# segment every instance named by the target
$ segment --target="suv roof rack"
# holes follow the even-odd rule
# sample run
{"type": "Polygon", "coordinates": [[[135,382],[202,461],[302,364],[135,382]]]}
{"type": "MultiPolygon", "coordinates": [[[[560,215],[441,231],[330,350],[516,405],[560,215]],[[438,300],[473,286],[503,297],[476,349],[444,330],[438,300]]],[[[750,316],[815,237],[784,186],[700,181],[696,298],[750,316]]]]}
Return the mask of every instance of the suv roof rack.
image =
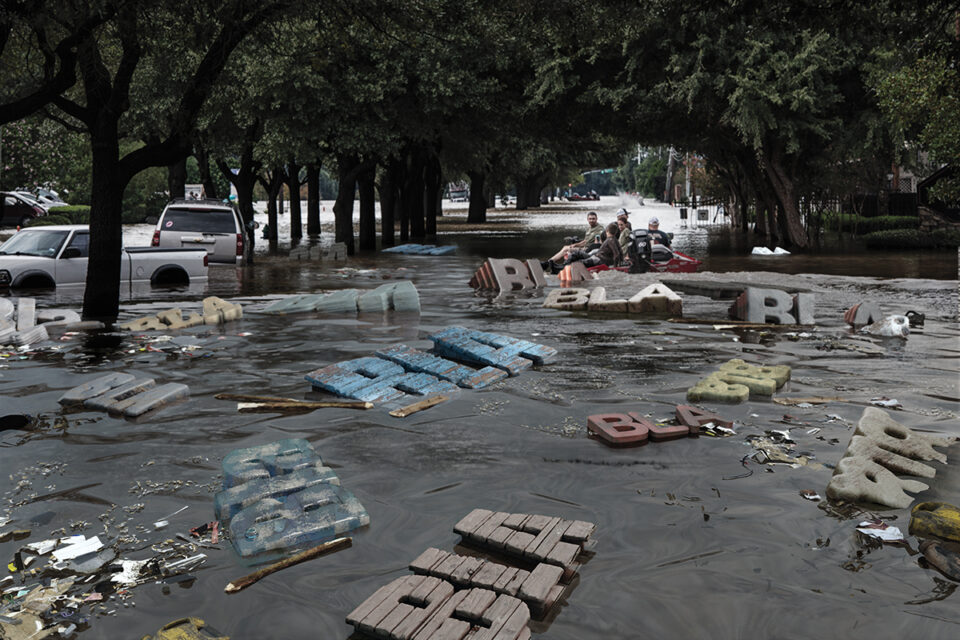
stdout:
{"type": "Polygon", "coordinates": [[[197,204],[209,206],[214,205],[225,206],[229,207],[232,205],[228,202],[226,202],[222,199],[210,198],[200,198],[196,199],[190,198],[173,198],[167,204],[197,204]]]}

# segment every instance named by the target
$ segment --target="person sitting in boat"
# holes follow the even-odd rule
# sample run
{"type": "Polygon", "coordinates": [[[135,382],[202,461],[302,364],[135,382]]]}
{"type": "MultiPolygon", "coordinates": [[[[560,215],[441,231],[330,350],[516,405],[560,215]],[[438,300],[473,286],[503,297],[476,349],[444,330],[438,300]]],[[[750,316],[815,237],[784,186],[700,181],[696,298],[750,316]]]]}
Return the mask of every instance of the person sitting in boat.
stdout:
{"type": "Polygon", "coordinates": [[[598,224],[598,217],[596,212],[591,211],[587,214],[588,228],[583,237],[580,241],[566,245],[547,261],[554,263],[564,259],[564,256],[570,251],[576,249],[587,249],[596,242],[603,231],[603,227],[598,224]]]}
{"type": "Polygon", "coordinates": [[[671,241],[668,234],[659,230],[659,219],[655,216],[650,218],[648,225],[648,233],[652,244],[662,244],[669,248],[671,245],[671,241]]]}
{"type": "Polygon", "coordinates": [[[565,255],[564,266],[578,261],[589,267],[604,264],[611,267],[619,266],[623,262],[624,255],[619,242],[619,229],[617,223],[610,223],[606,228],[606,238],[598,250],[589,253],[582,249],[573,249],[565,255]]]}
{"type": "Polygon", "coordinates": [[[618,242],[624,256],[628,256],[630,244],[633,242],[632,230],[629,223],[625,217],[618,217],[617,224],[619,233],[618,236],[618,242]]]}

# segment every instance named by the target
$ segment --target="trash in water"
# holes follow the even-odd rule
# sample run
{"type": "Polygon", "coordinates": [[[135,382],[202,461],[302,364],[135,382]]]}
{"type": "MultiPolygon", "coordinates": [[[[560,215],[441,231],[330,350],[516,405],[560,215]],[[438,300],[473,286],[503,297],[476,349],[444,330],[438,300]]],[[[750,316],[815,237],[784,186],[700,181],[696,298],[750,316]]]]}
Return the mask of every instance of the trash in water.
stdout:
{"type": "Polygon", "coordinates": [[[908,318],[909,324],[911,328],[920,327],[924,327],[925,318],[925,314],[919,313],[915,311],[911,310],[905,313],[904,316],[908,318]]]}
{"type": "Polygon", "coordinates": [[[942,502],[924,502],[912,507],[909,528],[909,534],[921,537],[933,537],[960,543],[960,509],[953,505],[942,502]]]}
{"type": "Polygon", "coordinates": [[[736,433],[733,429],[716,424],[712,422],[709,422],[701,425],[701,432],[708,436],[717,437],[726,437],[736,435],[736,433]]]}
{"type": "Polygon", "coordinates": [[[952,580],[960,581],[960,549],[958,545],[934,540],[923,540],[919,546],[919,550],[925,562],[952,580]]]}
{"type": "Polygon", "coordinates": [[[169,525],[169,518],[170,518],[180,513],[189,508],[188,506],[183,506],[183,507],[172,513],[164,517],[153,523],[154,529],[159,530],[164,528],[169,525]]]}
{"type": "Polygon", "coordinates": [[[885,396],[882,397],[874,398],[870,401],[872,405],[893,409],[902,409],[902,404],[897,400],[888,398],[885,396]]]}
{"type": "Polygon", "coordinates": [[[191,617],[176,620],[165,625],[153,635],[144,636],[142,640],[229,640],[229,636],[224,635],[206,624],[202,619],[191,617]]]}
{"type": "Polygon", "coordinates": [[[72,542],[66,546],[56,549],[53,553],[53,557],[57,561],[71,560],[75,558],[99,551],[104,546],[96,535],[88,540],[83,535],[77,536],[79,539],[72,542]]]}
{"type": "Polygon", "coordinates": [[[858,524],[857,531],[863,534],[880,540],[886,542],[903,542],[904,538],[902,533],[898,527],[892,526],[876,518],[875,520],[863,521],[858,524]]]}
{"type": "Polygon", "coordinates": [[[909,336],[910,326],[907,316],[901,315],[891,315],[882,320],[869,325],[861,329],[860,332],[882,337],[897,337],[905,339],[909,336]]]}
{"type": "Polygon", "coordinates": [[[808,500],[816,502],[820,501],[822,498],[818,493],[810,489],[806,489],[799,492],[802,497],[808,500]]]}

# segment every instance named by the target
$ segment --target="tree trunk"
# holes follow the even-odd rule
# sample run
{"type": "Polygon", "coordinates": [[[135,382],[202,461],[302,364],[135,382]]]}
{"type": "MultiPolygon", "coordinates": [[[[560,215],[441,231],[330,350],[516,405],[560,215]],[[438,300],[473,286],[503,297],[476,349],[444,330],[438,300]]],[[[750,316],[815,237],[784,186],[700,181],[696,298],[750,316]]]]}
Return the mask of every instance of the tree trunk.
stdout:
{"type": "Polygon", "coordinates": [[[359,188],[360,207],[359,218],[359,250],[376,251],[375,184],[376,165],[371,164],[359,173],[357,180],[359,188]]]}
{"type": "Polygon", "coordinates": [[[348,255],[353,255],[355,252],[353,226],[352,218],[354,205],[356,185],[356,172],[358,161],[356,157],[348,156],[339,156],[338,161],[338,195],[334,206],[335,226],[335,242],[342,242],[346,244],[348,255]]]}
{"type": "Polygon", "coordinates": [[[442,185],[442,172],[439,158],[436,153],[430,153],[424,168],[425,202],[425,233],[427,237],[436,239],[437,229],[437,218],[441,209],[440,200],[442,185]]]}
{"type": "Polygon", "coordinates": [[[184,199],[186,196],[185,190],[186,176],[186,157],[167,167],[168,175],[168,191],[170,199],[184,199]]]}
{"type": "Polygon", "coordinates": [[[278,166],[258,177],[267,194],[267,212],[268,218],[266,234],[271,252],[275,252],[278,247],[278,223],[280,211],[277,200],[280,199],[286,176],[282,168],[278,166]]]}
{"type": "Polygon", "coordinates": [[[796,187],[792,178],[784,168],[779,150],[775,149],[766,155],[763,167],[770,183],[782,208],[784,218],[783,225],[788,246],[802,249],[808,247],[808,239],[801,219],[796,192],[796,187]]]}
{"type": "Polygon", "coordinates": [[[486,210],[488,206],[485,196],[485,188],[486,174],[482,172],[466,172],[470,180],[470,197],[467,222],[477,224],[486,222],[486,210]]]}
{"type": "Polygon", "coordinates": [[[307,233],[311,236],[318,236],[321,234],[320,215],[320,190],[319,183],[320,163],[309,163],[306,168],[307,190],[308,194],[307,199],[307,233]]]}
{"type": "Polygon", "coordinates": [[[424,175],[424,164],[420,149],[411,146],[404,155],[403,185],[401,192],[402,213],[401,224],[401,241],[405,241],[405,226],[409,223],[409,238],[420,240],[425,238],[424,211],[424,200],[425,190],[424,175]]]}
{"type": "Polygon", "coordinates": [[[529,176],[518,179],[517,184],[517,200],[516,209],[520,210],[524,209],[539,208],[540,204],[540,195],[543,179],[539,176],[529,176]]]}
{"type": "Polygon", "coordinates": [[[204,195],[206,198],[217,199],[218,195],[217,189],[210,170],[209,157],[204,147],[199,142],[195,144],[195,154],[198,164],[200,179],[203,186],[204,195]]]}
{"type": "Polygon", "coordinates": [[[259,169],[259,163],[253,160],[252,152],[253,148],[252,143],[247,143],[241,154],[241,165],[237,173],[234,173],[226,162],[218,159],[216,163],[223,176],[228,179],[237,191],[237,204],[245,229],[247,240],[246,263],[252,266],[255,244],[255,240],[253,194],[256,181],[256,174],[259,169]]]}
{"type": "Polygon", "coordinates": [[[302,238],[301,202],[300,195],[300,166],[292,161],[288,164],[287,177],[287,186],[290,196],[290,217],[291,221],[290,228],[291,239],[298,239],[302,238]]]}
{"type": "Polygon", "coordinates": [[[106,116],[102,116],[91,131],[92,165],[91,188],[90,239],[88,266],[82,313],[83,319],[111,323],[115,321],[119,313],[122,239],[122,197],[125,186],[119,175],[119,151],[117,121],[106,116]],[[108,123],[101,120],[113,120],[108,123]]]}
{"type": "Polygon", "coordinates": [[[395,213],[400,169],[398,161],[394,158],[390,158],[384,167],[381,176],[379,188],[381,216],[381,243],[383,247],[390,247],[395,245],[395,213]]]}

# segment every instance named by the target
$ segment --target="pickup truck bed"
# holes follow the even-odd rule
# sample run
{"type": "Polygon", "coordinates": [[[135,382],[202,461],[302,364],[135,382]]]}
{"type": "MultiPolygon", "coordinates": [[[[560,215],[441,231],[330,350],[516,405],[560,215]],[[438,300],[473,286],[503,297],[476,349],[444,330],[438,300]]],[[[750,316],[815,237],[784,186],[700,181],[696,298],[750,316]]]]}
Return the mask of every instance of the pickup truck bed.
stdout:
{"type": "MultiPolygon", "coordinates": [[[[22,229],[0,247],[0,287],[55,287],[61,285],[85,283],[88,259],[89,233],[87,225],[55,225],[22,229]]],[[[201,248],[178,248],[132,247],[123,249],[121,256],[121,283],[125,285],[137,283],[166,284],[188,284],[195,281],[205,281],[208,275],[207,252],[201,248]]]]}

